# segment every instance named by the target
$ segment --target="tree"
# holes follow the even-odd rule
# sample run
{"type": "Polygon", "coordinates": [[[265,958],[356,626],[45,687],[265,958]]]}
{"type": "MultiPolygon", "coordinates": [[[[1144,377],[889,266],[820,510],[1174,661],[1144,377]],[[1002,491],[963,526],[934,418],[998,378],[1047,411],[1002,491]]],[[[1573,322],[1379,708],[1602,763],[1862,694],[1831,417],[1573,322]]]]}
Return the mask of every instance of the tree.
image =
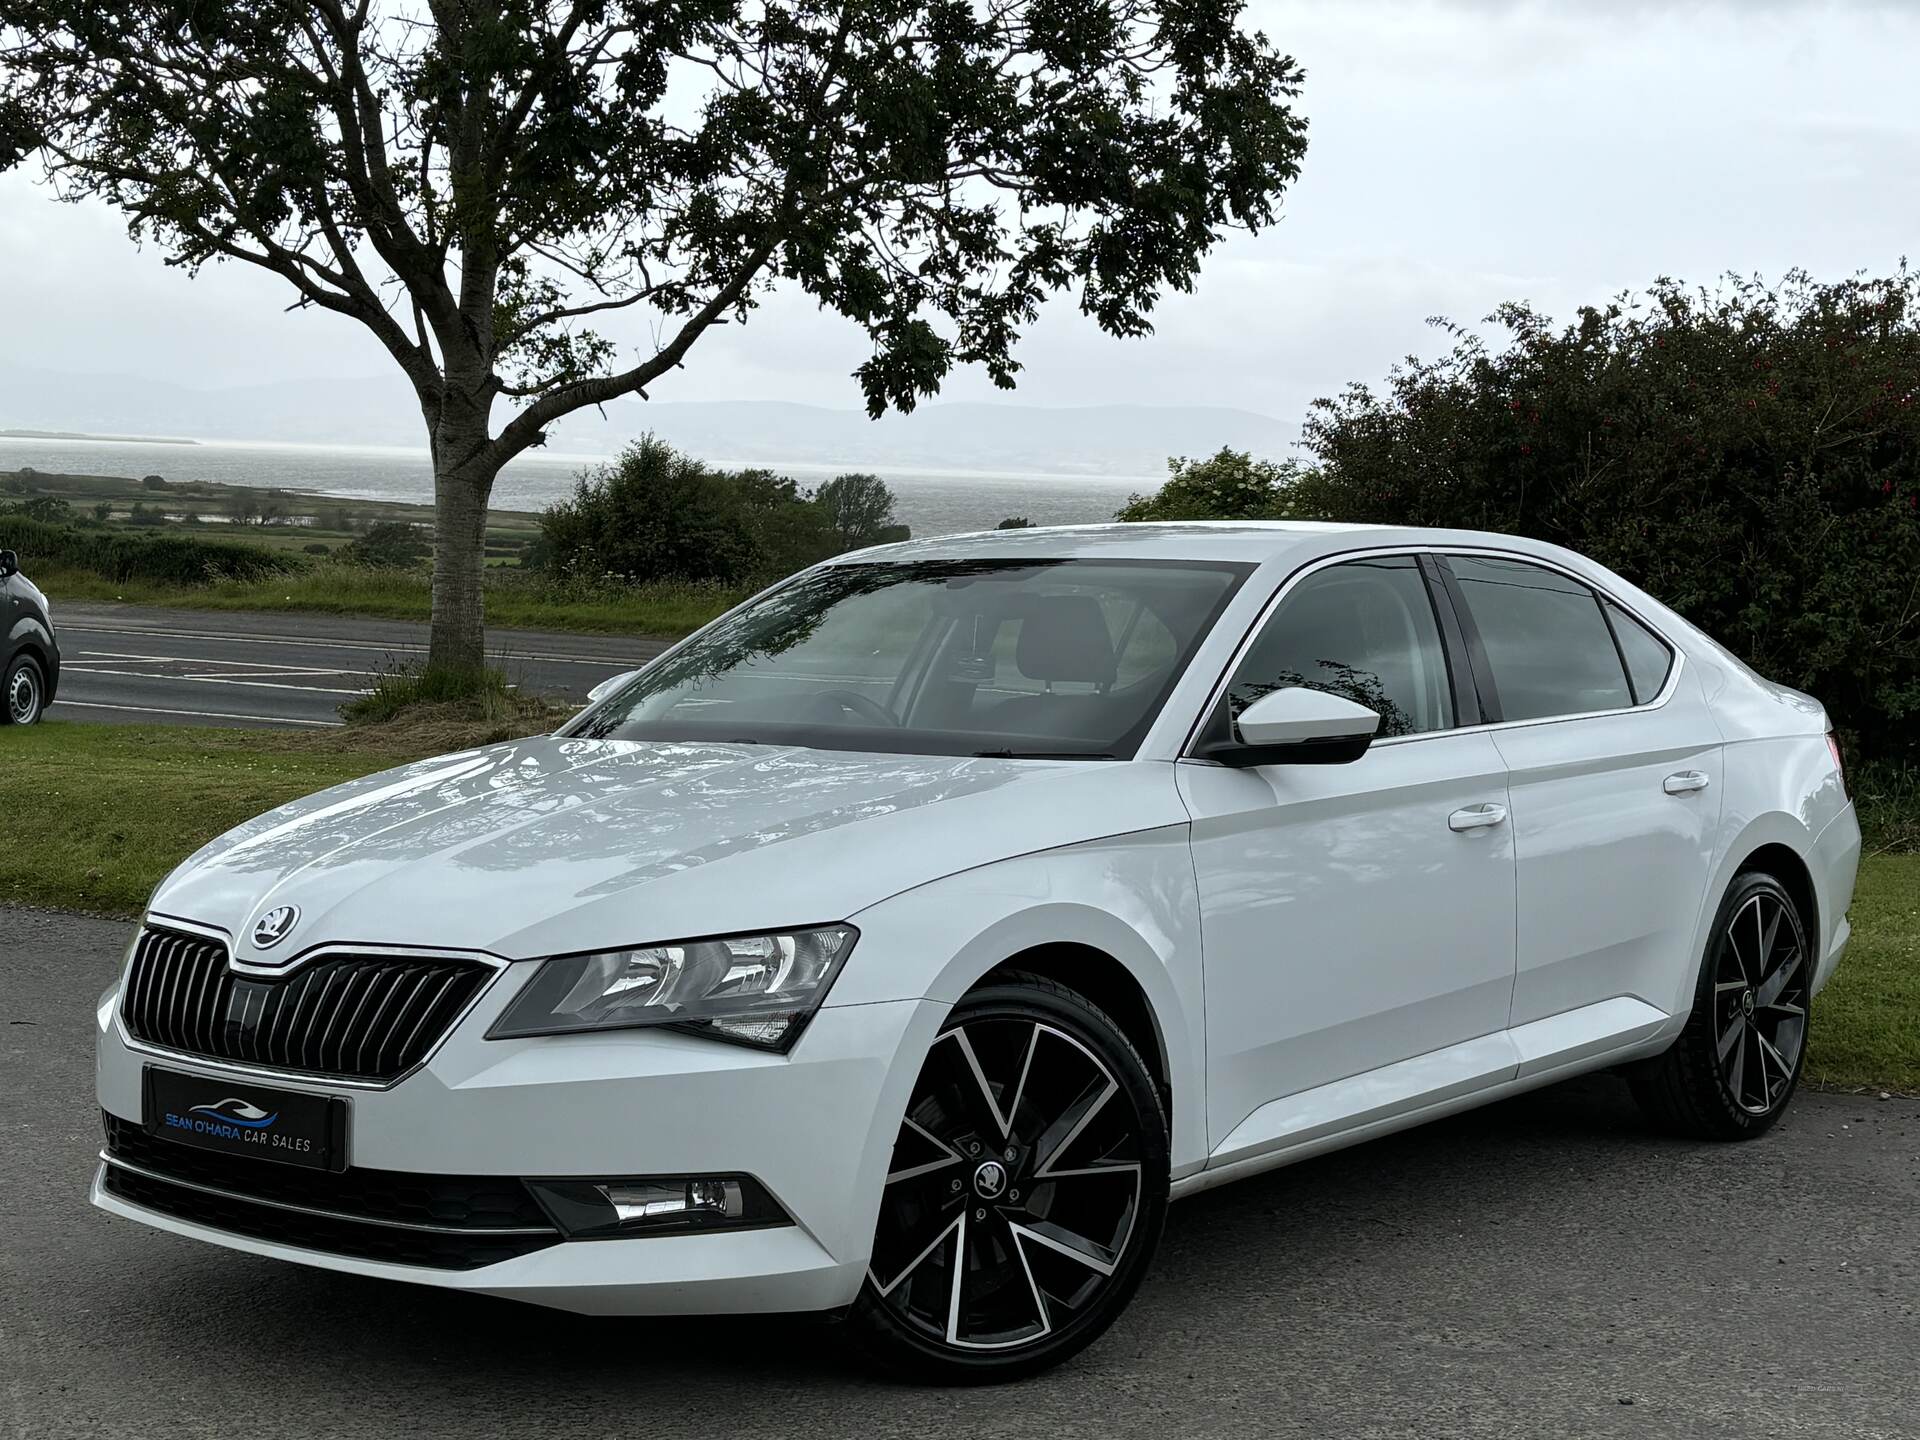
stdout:
{"type": "MultiPolygon", "coordinates": [[[[431,552],[431,548],[415,526],[404,522],[384,521],[374,523],[362,534],[341,548],[337,557],[343,562],[369,568],[405,569],[413,567],[431,552]]],[[[314,553],[314,547],[307,546],[308,553],[314,553]]],[[[324,545],[318,553],[327,553],[324,545]]]]}
{"type": "Polygon", "coordinates": [[[614,464],[589,471],[579,478],[574,496],[549,508],[541,517],[542,533],[532,563],[591,580],[647,581],[670,579],[738,585],[769,582],[849,548],[829,509],[801,492],[793,480],[765,470],[717,471],[649,436],[627,448],[614,464]]]}
{"type": "Polygon", "coordinates": [[[1920,715],[1920,278],[1904,269],[1889,277],[1820,284],[1797,272],[1775,287],[1744,279],[1705,291],[1662,280],[1643,297],[1583,309],[1562,328],[1523,304],[1502,306],[1490,319],[1505,335],[1496,346],[1455,325],[1449,353],[1396,368],[1382,393],[1361,385],[1315,405],[1303,438],[1321,464],[1297,477],[1290,499],[1297,514],[1338,520],[1477,528],[1536,536],[1589,554],[1681,612],[1766,676],[1818,695],[1861,754],[1920,758],[1915,717],[1920,715]]]}
{"type": "Polygon", "coordinates": [[[1251,454],[1224,448],[1204,461],[1177,457],[1168,460],[1170,479],[1152,496],[1133,495],[1115,516],[1120,521],[1164,521],[1218,519],[1284,519],[1293,513],[1289,491],[1300,473],[1297,464],[1254,459],[1251,454]]]}
{"type": "Polygon", "coordinates": [[[895,497],[890,489],[878,476],[865,473],[842,474],[821,485],[813,500],[823,511],[827,522],[841,540],[841,549],[858,549],[908,538],[908,529],[898,521],[895,511],[895,497]]]}
{"type": "Polygon", "coordinates": [[[1002,387],[1016,380],[1015,338],[1050,293],[1076,287],[1081,308],[1115,336],[1142,335],[1161,292],[1187,288],[1224,227],[1270,224],[1305,151],[1305,121],[1292,108],[1303,73],[1263,36],[1240,28],[1240,0],[1004,0],[986,7],[959,0],[433,0],[423,8],[373,0],[122,0],[0,0],[0,170],[36,155],[64,197],[104,197],[185,267],[232,259],[276,272],[305,304],[348,316],[371,330],[413,387],[432,450],[437,518],[430,665],[481,669],[485,509],[498,471],[569,413],[637,394],[670,377],[712,325],[743,319],[772,285],[785,281],[866,330],[872,355],[856,372],[870,413],[912,408],[958,364],[979,364],[1002,387]],[[590,322],[624,308],[646,315],[659,342],[626,356],[590,322]]]}
{"type": "Polygon", "coordinates": [[[614,464],[581,474],[573,498],[551,506],[541,517],[544,564],[562,572],[594,579],[610,577],[633,580],[664,578],[741,582],[753,567],[755,548],[738,493],[702,465],[649,436],[627,448],[614,464]]]}

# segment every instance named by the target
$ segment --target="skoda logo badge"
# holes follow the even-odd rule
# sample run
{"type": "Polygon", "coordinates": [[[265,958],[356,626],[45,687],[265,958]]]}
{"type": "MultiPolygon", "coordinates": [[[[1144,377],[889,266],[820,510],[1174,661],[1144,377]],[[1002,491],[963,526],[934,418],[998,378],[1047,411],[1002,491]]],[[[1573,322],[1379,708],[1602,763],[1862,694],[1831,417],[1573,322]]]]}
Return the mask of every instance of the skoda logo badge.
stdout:
{"type": "Polygon", "coordinates": [[[990,1160],[979,1165],[974,1174],[974,1187],[980,1197],[988,1200],[997,1199],[1006,1188],[1008,1179],[1007,1171],[999,1162],[990,1160]]]}
{"type": "Polygon", "coordinates": [[[297,906],[286,905],[274,908],[260,917],[252,931],[252,940],[256,947],[262,949],[270,948],[284,939],[297,923],[300,913],[297,906]]]}

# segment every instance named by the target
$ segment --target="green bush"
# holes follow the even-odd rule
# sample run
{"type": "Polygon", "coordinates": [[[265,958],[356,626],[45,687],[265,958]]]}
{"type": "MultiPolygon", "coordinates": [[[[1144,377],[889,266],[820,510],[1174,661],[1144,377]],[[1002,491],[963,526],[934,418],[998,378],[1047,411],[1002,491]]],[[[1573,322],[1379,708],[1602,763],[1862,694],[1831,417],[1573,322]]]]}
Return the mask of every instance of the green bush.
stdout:
{"type": "Polygon", "coordinates": [[[1847,767],[1847,787],[1856,807],[1867,853],[1920,851],[1920,765],[1889,762],[1871,762],[1847,767]]]}
{"type": "Polygon", "coordinates": [[[1203,461],[1178,457],[1168,460],[1170,479],[1152,496],[1133,495],[1115,518],[1124,521],[1171,521],[1217,519],[1277,519],[1290,515],[1287,492],[1297,473],[1297,466],[1254,459],[1250,454],[1225,448],[1203,461]]]}
{"type": "Polygon", "coordinates": [[[541,518],[541,537],[526,549],[525,566],[561,575],[644,583],[671,580],[731,587],[748,586],[778,578],[850,548],[907,537],[907,528],[894,522],[892,493],[874,476],[842,476],[822,487],[819,497],[803,491],[792,480],[761,469],[730,472],[713,469],[649,436],[628,447],[613,464],[583,473],[572,498],[550,507],[541,518]]]}
{"type": "Polygon", "coordinates": [[[252,580],[300,571],[303,563],[295,557],[258,546],[220,543],[181,536],[120,534],[43,523],[11,515],[0,515],[0,548],[16,550],[28,575],[38,568],[67,567],[91,572],[113,581],[141,580],[164,584],[193,585],[212,580],[252,580]]]}
{"type": "Polygon", "coordinates": [[[1661,281],[1644,298],[1584,309],[1562,329],[1522,304],[1502,306],[1491,319],[1505,335],[1496,347],[1452,325],[1453,349],[1434,361],[1411,360],[1393,370],[1382,392],[1360,384],[1314,406],[1302,438],[1317,465],[1270,467],[1263,478],[1230,452],[1176,474],[1159,496],[1130,505],[1122,518],[1261,515],[1490,530],[1545,539],[1590,555],[1669,604],[1768,677],[1819,696],[1860,759],[1920,760],[1920,277],[1902,269],[1887,279],[1818,284],[1798,272],[1776,287],[1735,279],[1713,292],[1661,281]]]}
{"type": "Polygon", "coordinates": [[[431,554],[431,546],[419,529],[405,522],[383,521],[372,524],[364,533],[341,547],[337,557],[341,562],[369,568],[404,569],[412,567],[431,554]]]}

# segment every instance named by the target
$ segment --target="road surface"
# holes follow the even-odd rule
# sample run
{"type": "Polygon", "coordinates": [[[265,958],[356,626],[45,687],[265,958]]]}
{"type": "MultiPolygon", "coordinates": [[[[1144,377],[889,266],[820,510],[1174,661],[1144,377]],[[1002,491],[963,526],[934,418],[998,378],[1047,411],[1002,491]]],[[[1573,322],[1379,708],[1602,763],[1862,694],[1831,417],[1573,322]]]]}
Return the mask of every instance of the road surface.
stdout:
{"type": "MultiPolygon", "coordinates": [[[[61,682],[50,716],[74,720],[228,726],[330,727],[339,724],[338,706],[368,688],[373,675],[425,659],[426,625],[417,622],[295,614],[177,610],[134,606],[61,603],[53,616],[62,654],[61,682]]],[[[659,640],[492,629],[488,651],[513,682],[540,693],[581,702],[597,682],[649,660],[664,647],[659,640]]]]}
{"type": "Polygon", "coordinates": [[[1101,1343],[1057,1372],[1011,1388],[940,1392],[893,1386],[848,1358],[833,1327],[790,1320],[594,1320],[492,1300],[313,1271],[202,1246],[93,1211],[83,1201],[99,1143],[91,1076],[91,1010],[127,939],[125,924],[0,909],[6,954],[0,992],[0,1092],[6,1096],[0,1182],[0,1434],[34,1437],[483,1440],[491,1436],[760,1437],[1250,1437],[1805,1437],[1870,1440],[1920,1435],[1920,1103],[1804,1092],[1771,1136],[1744,1146],[1706,1146],[1650,1136],[1613,1079],[1580,1081],[1212,1192],[1174,1206],[1162,1251],[1135,1304],[1101,1343]]]}

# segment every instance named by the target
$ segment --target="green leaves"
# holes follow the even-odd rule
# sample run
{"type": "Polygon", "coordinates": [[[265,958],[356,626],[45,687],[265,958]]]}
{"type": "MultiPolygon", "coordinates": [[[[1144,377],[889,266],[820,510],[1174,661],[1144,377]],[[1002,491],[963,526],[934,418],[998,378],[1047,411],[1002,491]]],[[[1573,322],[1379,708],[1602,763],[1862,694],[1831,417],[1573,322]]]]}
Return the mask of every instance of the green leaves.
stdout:
{"type": "Polygon", "coordinates": [[[1293,491],[1300,478],[1297,465],[1254,459],[1250,454],[1223,448],[1210,458],[1195,461],[1182,457],[1169,460],[1170,480],[1152,497],[1134,495],[1115,517],[1124,522],[1245,519],[1266,520],[1290,518],[1299,513],[1293,491]]]}
{"type": "MultiPolygon", "coordinates": [[[[1064,290],[1110,334],[1144,335],[1162,292],[1187,289],[1224,229],[1270,224],[1306,150],[1298,65],[1244,26],[1237,0],[600,0],[364,0],[0,0],[0,169],[36,154],[66,195],[104,198],[183,266],[235,259],[279,274],[299,304],[322,307],[365,324],[408,378],[433,443],[442,493],[483,504],[497,470],[565,415],[673,380],[710,326],[744,321],[772,286],[786,282],[863,329],[872,352],[854,374],[870,414],[912,409],[961,365],[979,365],[1002,388],[1017,381],[1016,343],[1047,297],[1064,290]],[[621,310],[638,348],[616,345],[608,316],[621,310]]],[[[471,592],[447,612],[479,617],[478,567],[441,574],[471,592]]]]}
{"type": "Polygon", "coordinates": [[[783,0],[751,5],[720,0],[512,0],[415,10],[271,0],[0,1],[0,166],[35,152],[70,191],[104,196],[187,265],[236,258],[282,273],[300,296],[368,323],[407,370],[431,416],[449,371],[498,371],[513,394],[538,398],[530,424],[502,435],[501,462],[566,410],[637,390],[670,369],[708,324],[744,314],[783,275],[866,330],[874,351],[857,376],[870,410],[909,409],[960,364],[981,364],[1003,386],[1016,379],[1015,343],[1049,292],[1073,287],[1082,309],[1115,335],[1145,334],[1160,293],[1187,287],[1223,227],[1268,224],[1306,149],[1298,66],[1242,26],[1237,0],[1022,0],[985,10],[963,0],[783,0]],[[657,352],[623,357],[573,324],[583,314],[633,307],[667,325],[657,352]],[[389,275],[418,314],[411,334],[389,311],[389,275]]]}
{"type": "Polygon", "coordinates": [[[573,498],[550,507],[541,518],[543,552],[549,567],[572,580],[635,583],[670,579],[731,585],[765,584],[845,550],[909,538],[907,528],[896,521],[893,494],[876,475],[839,475],[809,495],[789,479],[764,470],[719,471],[677,452],[649,436],[626,449],[613,464],[582,475],[573,498]]]}
{"type": "Polygon", "coordinates": [[[1496,349],[1456,327],[1454,350],[1435,361],[1410,361],[1393,372],[1384,395],[1359,387],[1316,405],[1303,438],[1322,463],[1295,487],[1296,514],[1334,519],[1479,528],[1538,536],[1592,555],[1677,609],[1770,678],[1818,694],[1864,755],[1916,755],[1912,717],[1920,712],[1920,276],[1902,269],[1887,277],[1820,284],[1797,272],[1775,286],[1737,278],[1710,292],[1661,279],[1646,294],[1584,309],[1562,329],[1523,305],[1503,305],[1489,320],[1505,334],[1496,349]]]}

